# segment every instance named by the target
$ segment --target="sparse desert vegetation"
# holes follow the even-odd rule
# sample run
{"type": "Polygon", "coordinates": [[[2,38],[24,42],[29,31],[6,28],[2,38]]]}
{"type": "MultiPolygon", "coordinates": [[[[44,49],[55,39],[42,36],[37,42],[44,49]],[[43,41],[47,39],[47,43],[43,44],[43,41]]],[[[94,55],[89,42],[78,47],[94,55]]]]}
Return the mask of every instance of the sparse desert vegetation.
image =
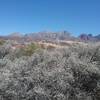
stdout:
{"type": "Polygon", "coordinates": [[[90,44],[86,45],[76,45],[70,46],[67,48],[54,48],[54,50],[50,51],[43,49],[36,50],[37,46],[34,44],[30,44],[25,52],[29,53],[28,54],[27,56],[22,54],[20,49],[17,49],[13,51],[10,47],[12,43],[5,43],[2,45],[0,45],[0,100],[100,100],[100,45],[98,44],[94,45],[90,44]]]}

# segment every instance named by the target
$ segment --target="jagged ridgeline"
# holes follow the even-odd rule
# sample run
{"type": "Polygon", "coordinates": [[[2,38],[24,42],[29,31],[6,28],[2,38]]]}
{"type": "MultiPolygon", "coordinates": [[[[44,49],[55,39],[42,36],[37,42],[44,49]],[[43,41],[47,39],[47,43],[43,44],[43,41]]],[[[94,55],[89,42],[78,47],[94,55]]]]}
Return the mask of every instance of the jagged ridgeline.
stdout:
{"type": "Polygon", "coordinates": [[[67,40],[72,38],[76,38],[74,37],[73,37],[70,35],[72,34],[66,31],[58,32],[47,32],[46,31],[42,32],[34,33],[22,34],[18,32],[12,33],[10,35],[3,37],[0,38],[10,39],[14,39],[12,40],[17,39],[22,39],[26,40],[30,39],[31,41],[31,39],[36,40],[53,40],[57,39],[62,40],[67,40]]]}
{"type": "Polygon", "coordinates": [[[12,33],[7,36],[0,36],[0,39],[4,39],[8,40],[8,39],[12,40],[29,41],[35,40],[36,41],[44,40],[49,41],[64,40],[70,40],[74,41],[72,40],[76,41],[89,42],[96,42],[100,41],[100,34],[94,36],[91,34],[89,34],[83,33],[78,36],[73,36],[73,34],[67,31],[57,32],[51,32],[44,31],[35,33],[34,32],[32,33],[22,34],[18,32],[16,32],[12,33]]]}

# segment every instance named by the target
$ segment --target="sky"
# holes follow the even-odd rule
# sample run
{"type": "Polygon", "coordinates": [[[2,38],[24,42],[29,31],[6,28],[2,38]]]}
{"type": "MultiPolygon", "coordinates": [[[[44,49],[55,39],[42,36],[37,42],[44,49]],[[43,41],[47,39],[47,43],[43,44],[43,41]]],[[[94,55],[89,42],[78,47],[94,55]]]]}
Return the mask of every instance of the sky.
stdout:
{"type": "Polygon", "coordinates": [[[61,31],[65,30],[70,32],[74,35],[77,36],[81,33],[94,34],[92,35],[100,34],[100,0],[0,0],[0,35],[7,35],[14,32],[19,32],[24,34],[33,32],[48,31],[61,31]]]}

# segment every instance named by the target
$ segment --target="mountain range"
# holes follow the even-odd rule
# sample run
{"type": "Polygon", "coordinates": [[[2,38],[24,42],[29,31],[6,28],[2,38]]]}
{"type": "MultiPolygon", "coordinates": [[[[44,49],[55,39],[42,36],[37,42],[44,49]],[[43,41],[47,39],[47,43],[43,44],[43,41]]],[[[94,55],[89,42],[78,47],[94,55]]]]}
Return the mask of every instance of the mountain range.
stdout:
{"type": "Polygon", "coordinates": [[[4,39],[9,40],[7,39],[16,40],[20,41],[18,40],[30,41],[34,40],[35,41],[41,41],[42,40],[49,41],[64,40],[74,40],[72,41],[76,40],[83,41],[88,41],[86,42],[90,41],[94,41],[92,42],[96,41],[94,42],[99,41],[100,41],[100,34],[99,34],[95,36],[94,36],[91,34],[87,34],[83,33],[79,35],[81,36],[76,37],[71,35],[71,33],[67,31],[57,32],[47,32],[43,31],[45,32],[32,33],[24,34],[24,35],[20,33],[17,32],[13,33],[9,34],[11,35],[4,36],[0,36],[0,39],[4,39]]]}

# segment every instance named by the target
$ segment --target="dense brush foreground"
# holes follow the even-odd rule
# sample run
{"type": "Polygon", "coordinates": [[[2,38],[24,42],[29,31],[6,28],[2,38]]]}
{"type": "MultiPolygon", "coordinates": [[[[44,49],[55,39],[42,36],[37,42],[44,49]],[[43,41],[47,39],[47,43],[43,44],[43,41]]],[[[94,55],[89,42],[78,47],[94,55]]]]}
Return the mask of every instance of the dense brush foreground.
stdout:
{"type": "Polygon", "coordinates": [[[29,56],[24,56],[21,52],[23,51],[19,50],[14,51],[10,49],[10,45],[6,43],[4,43],[4,44],[0,46],[0,100],[100,100],[100,49],[99,45],[95,45],[79,46],[79,45],[68,47],[70,48],[56,49],[52,51],[42,49],[38,50],[31,55],[29,56]]]}

